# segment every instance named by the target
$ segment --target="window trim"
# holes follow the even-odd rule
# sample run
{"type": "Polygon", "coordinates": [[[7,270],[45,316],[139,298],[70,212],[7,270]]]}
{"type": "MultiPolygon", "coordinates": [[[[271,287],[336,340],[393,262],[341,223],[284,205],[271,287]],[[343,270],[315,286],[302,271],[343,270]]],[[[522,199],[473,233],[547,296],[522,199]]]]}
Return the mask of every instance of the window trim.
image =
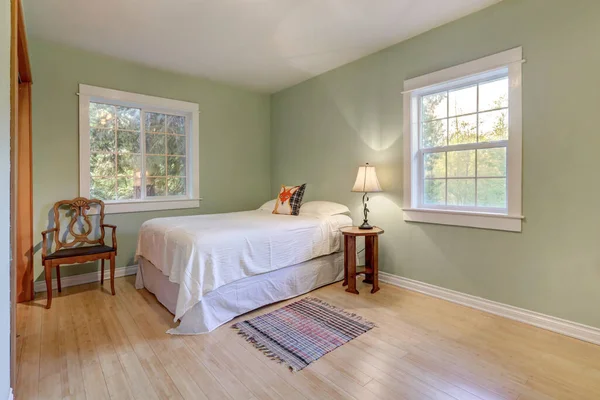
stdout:
{"type": "MultiPolygon", "coordinates": [[[[189,145],[192,151],[192,156],[187,168],[187,172],[189,176],[188,195],[184,196],[173,196],[162,198],[138,200],[127,200],[105,201],[105,213],[122,213],[191,208],[199,207],[201,199],[199,191],[199,105],[194,103],[104,88],[79,83],[79,188],[80,196],[90,198],[90,178],[89,173],[90,163],[89,102],[103,102],[116,105],[139,107],[150,111],[167,112],[180,115],[189,115],[191,123],[189,135],[189,145]]],[[[190,149],[185,150],[189,153],[190,149]]]]}
{"type": "Polygon", "coordinates": [[[523,219],[522,212],[522,62],[522,46],[509,50],[404,81],[403,104],[404,159],[404,188],[403,211],[405,221],[429,223],[521,232],[523,219]],[[480,80],[482,75],[497,76],[499,71],[508,69],[509,89],[509,137],[506,144],[507,152],[507,212],[482,212],[470,210],[466,211],[446,208],[427,208],[419,206],[419,154],[418,99],[420,95],[425,94],[435,86],[435,91],[480,80]]]}

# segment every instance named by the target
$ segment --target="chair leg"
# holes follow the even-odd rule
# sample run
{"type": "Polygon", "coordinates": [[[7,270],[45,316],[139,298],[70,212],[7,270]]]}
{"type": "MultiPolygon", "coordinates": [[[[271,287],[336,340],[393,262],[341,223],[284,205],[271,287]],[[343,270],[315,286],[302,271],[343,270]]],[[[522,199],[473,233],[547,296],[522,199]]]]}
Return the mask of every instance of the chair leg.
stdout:
{"type": "Polygon", "coordinates": [[[103,285],[104,281],[105,265],[105,261],[103,258],[101,261],[101,285],[103,285]]]}
{"type": "Polygon", "coordinates": [[[57,265],[56,268],[57,284],[58,292],[62,292],[61,282],[60,271],[60,265],[57,265]]]}
{"type": "Polygon", "coordinates": [[[114,281],[115,269],[115,254],[113,253],[111,253],[110,260],[110,273],[111,287],[112,295],[115,295],[114,281]]]}
{"type": "Polygon", "coordinates": [[[45,272],[45,276],[47,291],[47,302],[46,309],[50,309],[51,308],[52,300],[52,279],[51,275],[52,267],[50,262],[45,262],[44,264],[45,272]]]}

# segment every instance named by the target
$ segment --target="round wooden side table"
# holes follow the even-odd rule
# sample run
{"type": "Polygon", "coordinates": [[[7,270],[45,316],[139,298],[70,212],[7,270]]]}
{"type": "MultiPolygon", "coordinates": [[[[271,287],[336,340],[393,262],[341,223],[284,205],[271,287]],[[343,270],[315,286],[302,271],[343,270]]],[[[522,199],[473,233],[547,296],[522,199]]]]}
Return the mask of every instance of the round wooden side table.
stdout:
{"type": "Polygon", "coordinates": [[[385,231],[377,227],[366,230],[355,227],[346,227],[341,229],[344,239],[344,279],[343,286],[349,286],[345,291],[356,294],[359,294],[356,288],[356,276],[362,274],[366,275],[363,282],[373,284],[371,293],[375,293],[379,290],[378,279],[378,237],[385,231]],[[365,237],[365,268],[364,272],[356,273],[356,238],[361,236],[365,237]]]}

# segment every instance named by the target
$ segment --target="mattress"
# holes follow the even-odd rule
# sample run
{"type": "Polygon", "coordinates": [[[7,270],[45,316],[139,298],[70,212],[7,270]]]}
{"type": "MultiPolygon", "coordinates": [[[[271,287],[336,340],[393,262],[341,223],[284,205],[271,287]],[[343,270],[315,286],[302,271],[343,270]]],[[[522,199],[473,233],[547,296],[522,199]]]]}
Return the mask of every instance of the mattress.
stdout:
{"type": "MultiPolygon", "coordinates": [[[[263,274],[250,277],[225,285],[209,293],[184,314],[178,327],[168,330],[172,334],[197,334],[208,333],[237,316],[269,304],[291,298],[343,279],[343,251],[263,274]]],[[[136,289],[145,288],[155,295],[158,300],[174,315],[179,289],[179,285],[169,281],[165,275],[149,261],[140,256],[138,272],[136,279],[136,289]]]]}
{"type": "Polygon", "coordinates": [[[174,314],[177,321],[206,295],[225,285],[250,277],[274,271],[342,250],[340,227],[352,225],[351,217],[341,214],[330,216],[303,215],[297,216],[279,215],[263,210],[242,212],[152,219],[144,223],[140,229],[136,256],[151,262],[171,282],[179,286],[174,314]]]}

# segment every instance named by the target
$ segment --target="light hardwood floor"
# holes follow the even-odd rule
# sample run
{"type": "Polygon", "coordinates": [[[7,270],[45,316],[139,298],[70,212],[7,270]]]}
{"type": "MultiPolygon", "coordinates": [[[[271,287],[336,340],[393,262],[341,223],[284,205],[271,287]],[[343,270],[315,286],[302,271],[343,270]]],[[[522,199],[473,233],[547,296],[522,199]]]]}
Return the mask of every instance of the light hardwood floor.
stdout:
{"type": "MultiPolygon", "coordinates": [[[[310,293],[332,304],[361,315],[377,324],[376,328],[330,353],[300,372],[292,373],[282,365],[270,360],[248,343],[226,324],[210,334],[195,336],[171,336],[164,332],[173,325],[172,316],[148,291],[133,289],[133,277],[117,279],[115,297],[95,284],[66,288],[60,296],[56,293],[51,310],[44,310],[45,296],[39,296],[34,302],[17,305],[17,399],[182,399],[472,399],[600,399],[600,347],[499,317],[384,284],[381,291],[372,296],[364,284],[358,284],[359,296],[344,292],[340,282],[310,293]]],[[[281,306],[285,302],[261,309],[243,317],[267,312],[281,306]]]]}

